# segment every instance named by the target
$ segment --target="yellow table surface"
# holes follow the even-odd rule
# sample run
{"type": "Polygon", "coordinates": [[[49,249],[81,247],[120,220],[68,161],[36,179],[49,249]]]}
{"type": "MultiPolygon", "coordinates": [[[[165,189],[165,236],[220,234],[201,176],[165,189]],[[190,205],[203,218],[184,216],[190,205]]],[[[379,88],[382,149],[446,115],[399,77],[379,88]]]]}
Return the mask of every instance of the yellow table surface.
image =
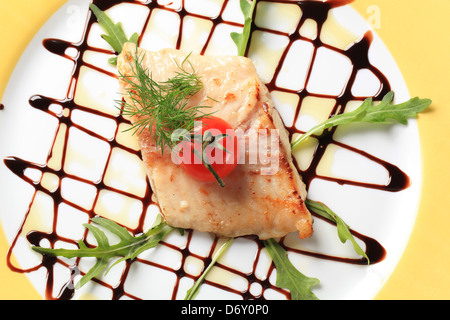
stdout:
{"type": "MultiPolygon", "coordinates": [[[[450,239],[450,197],[447,193],[450,180],[450,170],[447,165],[450,154],[450,141],[448,137],[450,130],[450,42],[449,34],[450,24],[448,17],[450,10],[450,1],[446,0],[356,0],[352,5],[364,17],[370,21],[375,7],[379,12],[380,23],[376,31],[390,50],[401,70],[412,96],[433,99],[433,104],[431,110],[420,115],[418,120],[423,158],[423,191],[417,220],[410,240],[398,265],[376,298],[381,299],[446,299],[450,299],[450,250],[448,246],[450,239]]],[[[21,54],[39,29],[47,20],[66,1],[62,0],[0,0],[0,103],[9,78],[21,54]]],[[[9,246],[0,227],[0,299],[41,299],[25,275],[11,272],[6,265],[6,253],[9,246]]]]}

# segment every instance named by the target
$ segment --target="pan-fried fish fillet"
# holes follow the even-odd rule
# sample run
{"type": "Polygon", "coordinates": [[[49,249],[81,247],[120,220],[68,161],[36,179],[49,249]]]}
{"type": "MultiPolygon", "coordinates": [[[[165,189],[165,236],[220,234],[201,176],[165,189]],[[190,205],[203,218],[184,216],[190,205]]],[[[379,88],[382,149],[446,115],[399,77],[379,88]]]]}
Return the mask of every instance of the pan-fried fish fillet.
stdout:
{"type": "MultiPolygon", "coordinates": [[[[217,182],[200,182],[192,178],[179,166],[172,162],[169,149],[162,155],[161,150],[157,148],[148,130],[144,130],[138,137],[151,186],[164,216],[171,226],[214,233],[220,236],[233,237],[245,235],[256,235],[261,239],[265,239],[284,236],[288,233],[298,231],[300,239],[312,236],[312,218],[304,203],[306,196],[305,186],[293,164],[290,149],[289,138],[278,113],[275,109],[268,90],[258,77],[254,65],[248,58],[233,56],[205,56],[190,54],[189,60],[203,84],[204,88],[189,100],[190,105],[207,105],[213,107],[206,112],[215,112],[214,115],[227,121],[235,130],[239,129],[247,132],[244,138],[248,141],[251,135],[250,130],[262,129],[270,135],[272,129],[279,129],[279,148],[269,149],[279,162],[278,170],[272,175],[262,175],[261,171],[268,168],[269,164],[239,164],[231,174],[224,179],[226,185],[223,189],[217,182]]],[[[139,47],[138,56],[145,55],[142,62],[144,69],[148,69],[154,81],[161,82],[173,77],[181,64],[188,54],[174,49],[166,49],[156,52],[147,51],[139,47]]],[[[133,76],[133,71],[130,63],[136,55],[137,46],[127,43],[118,59],[118,70],[124,76],[133,76]]],[[[121,80],[123,92],[130,88],[121,80]]]]}

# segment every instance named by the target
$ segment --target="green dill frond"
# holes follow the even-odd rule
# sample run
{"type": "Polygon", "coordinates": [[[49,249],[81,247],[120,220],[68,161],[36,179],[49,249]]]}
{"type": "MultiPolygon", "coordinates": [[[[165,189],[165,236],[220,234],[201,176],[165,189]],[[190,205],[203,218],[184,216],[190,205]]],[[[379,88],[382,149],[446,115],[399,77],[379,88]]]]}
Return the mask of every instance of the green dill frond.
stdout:
{"type": "Polygon", "coordinates": [[[187,107],[190,98],[199,92],[203,87],[201,79],[196,73],[191,63],[188,61],[189,55],[183,60],[181,65],[174,61],[178,68],[174,76],[166,81],[158,83],[152,79],[151,73],[143,67],[143,61],[146,54],[138,54],[137,50],[130,63],[132,74],[126,76],[119,73],[119,78],[126,83],[128,88],[125,94],[128,99],[120,102],[123,115],[133,118],[132,130],[136,133],[140,133],[144,130],[148,129],[156,144],[164,152],[165,145],[172,148],[174,144],[171,139],[172,133],[177,129],[184,129],[191,132],[194,128],[194,123],[200,119],[212,114],[211,113],[205,113],[202,109],[210,107],[206,106],[201,106],[187,107]],[[188,71],[188,67],[192,70],[188,71]]]}

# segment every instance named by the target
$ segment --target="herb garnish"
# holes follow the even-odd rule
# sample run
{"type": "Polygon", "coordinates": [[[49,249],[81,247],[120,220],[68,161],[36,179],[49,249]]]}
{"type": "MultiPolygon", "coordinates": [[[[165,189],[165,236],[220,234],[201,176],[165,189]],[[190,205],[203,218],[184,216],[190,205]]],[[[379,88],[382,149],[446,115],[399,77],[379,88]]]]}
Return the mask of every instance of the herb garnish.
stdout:
{"type": "Polygon", "coordinates": [[[175,144],[172,138],[172,134],[181,129],[191,132],[194,128],[195,122],[209,115],[202,111],[203,108],[210,108],[206,106],[195,106],[187,108],[188,100],[203,88],[203,84],[188,60],[188,55],[180,65],[176,62],[178,69],[174,77],[170,78],[164,82],[157,82],[153,80],[148,70],[143,67],[144,54],[140,55],[136,52],[130,63],[132,74],[127,76],[120,74],[119,77],[121,81],[125,82],[127,88],[124,94],[129,99],[130,103],[120,100],[119,102],[125,116],[133,117],[133,126],[128,130],[134,130],[134,133],[140,133],[147,128],[155,141],[156,146],[161,148],[161,152],[164,153],[164,148],[168,145],[171,149],[175,144]],[[186,68],[190,68],[189,72],[186,68]]]}
{"type": "Polygon", "coordinates": [[[203,84],[189,60],[189,54],[180,64],[174,60],[178,68],[174,76],[163,82],[157,82],[153,80],[149,71],[143,67],[144,54],[139,55],[137,48],[130,64],[132,75],[119,74],[119,79],[125,83],[127,88],[124,94],[128,99],[118,101],[122,110],[123,115],[133,119],[133,123],[130,129],[139,134],[144,130],[148,130],[150,135],[154,139],[156,147],[161,149],[162,155],[166,146],[172,149],[181,141],[189,140],[202,144],[201,150],[193,149],[194,154],[199,158],[221,187],[225,187],[225,184],[209,162],[206,151],[208,146],[221,148],[220,141],[229,135],[225,134],[213,136],[209,130],[202,134],[192,133],[187,136],[180,136],[178,132],[193,132],[197,123],[213,114],[202,111],[210,106],[188,106],[189,99],[203,89],[203,84]]]}
{"type": "Polygon", "coordinates": [[[244,25],[242,33],[232,32],[230,35],[237,47],[239,56],[243,56],[245,55],[251,33],[251,28],[253,21],[253,13],[256,6],[257,0],[253,0],[251,4],[246,0],[240,0],[240,7],[242,12],[244,16],[244,25]]]}
{"type": "Polygon", "coordinates": [[[349,227],[340,217],[324,204],[319,202],[313,201],[309,199],[306,199],[305,203],[309,210],[332,222],[336,223],[339,238],[342,243],[344,243],[348,240],[351,242],[356,253],[366,258],[368,264],[370,264],[370,260],[366,253],[359,245],[354,238],[349,227]]]}
{"type": "Polygon", "coordinates": [[[220,247],[214,255],[213,254],[212,260],[208,266],[190,289],[188,290],[184,300],[194,300],[198,293],[200,288],[200,286],[208,273],[222,255],[228,248],[232,243],[234,239],[235,238],[230,238],[220,247]]]}
{"type": "Polygon", "coordinates": [[[357,109],[351,112],[341,114],[334,116],[312,128],[292,143],[292,149],[297,148],[300,144],[311,136],[326,129],[340,125],[360,122],[373,123],[391,123],[396,122],[406,125],[408,118],[412,118],[427,108],[431,103],[431,99],[420,99],[416,97],[397,105],[392,104],[394,96],[394,92],[392,91],[385,95],[379,104],[374,104],[371,98],[366,99],[357,109]]]}
{"type": "Polygon", "coordinates": [[[289,259],[285,250],[275,239],[264,240],[265,247],[269,253],[275,265],[277,273],[276,283],[277,287],[288,289],[290,291],[292,300],[319,300],[311,291],[311,288],[319,284],[319,280],[315,278],[311,278],[304,275],[293,266],[289,259]]]}
{"type": "Polygon", "coordinates": [[[97,242],[97,247],[89,249],[82,239],[78,243],[79,249],[53,249],[34,246],[31,248],[35,251],[50,256],[62,256],[67,258],[82,257],[95,257],[97,260],[95,264],[80,280],[75,286],[75,289],[79,289],[85,284],[93,278],[98,276],[104,271],[108,272],[110,268],[122,261],[135,259],[141,253],[156,246],[166,235],[174,229],[165,222],[162,222],[159,215],[155,226],[142,235],[134,237],[129,233],[127,229],[110,220],[99,217],[92,218],[91,221],[119,237],[120,242],[111,246],[105,232],[92,224],[83,224],[92,234],[95,238],[97,242]],[[114,257],[123,257],[116,261],[108,268],[109,262],[114,257]]]}
{"type": "MultiPolygon", "coordinates": [[[[100,26],[108,33],[101,36],[108,43],[109,43],[116,53],[119,54],[122,52],[123,45],[128,42],[132,43],[137,44],[139,37],[139,33],[134,33],[129,39],[127,38],[120,22],[115,24],[110,18],[107,14],[102,11],[94,4],[90,4],[90,8],[95,15],[100,26]]],[[[115,56],[108,60],[110,64],[117,65],[117,57],[115,56]]]]}

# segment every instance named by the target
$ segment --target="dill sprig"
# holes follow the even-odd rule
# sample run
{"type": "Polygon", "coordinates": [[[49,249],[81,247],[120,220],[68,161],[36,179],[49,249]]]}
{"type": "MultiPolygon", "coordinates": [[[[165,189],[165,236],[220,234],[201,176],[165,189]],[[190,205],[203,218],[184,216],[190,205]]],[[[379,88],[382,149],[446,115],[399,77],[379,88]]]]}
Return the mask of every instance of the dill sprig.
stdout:
{"type": "Polygon", "coordinates": [[[156,146],[161,148],[162,154],[166,146],[173,147],[175,143],[171,138],[173,132],[178,129],[184,129],[190,132],[194,129],[195,122],[202,118],[206,117],[212,113],[205,113],[202,109],[211,107],[205,106],[197,106],[187,107],[189,99],[203,89],[203,84],[188,59],[190,54],[180,64],[174,61],[178,68],[174,76],[163,82],[157,82],[153,79],[149,70],[144,68],[142,63],[145,57],[145,53],[139,55],[137,51],[130,62],[132,74],[128,75],[119,74],[120,79],[126,83],[128,88],[124,94],[129,98],[124,101],[120,101],[123,114],[125,116],[131,117],[133,125],[129,130],[134,130],[134,133],[141,133],[143,130],[148,129],[155,142],[156,146]]]}

